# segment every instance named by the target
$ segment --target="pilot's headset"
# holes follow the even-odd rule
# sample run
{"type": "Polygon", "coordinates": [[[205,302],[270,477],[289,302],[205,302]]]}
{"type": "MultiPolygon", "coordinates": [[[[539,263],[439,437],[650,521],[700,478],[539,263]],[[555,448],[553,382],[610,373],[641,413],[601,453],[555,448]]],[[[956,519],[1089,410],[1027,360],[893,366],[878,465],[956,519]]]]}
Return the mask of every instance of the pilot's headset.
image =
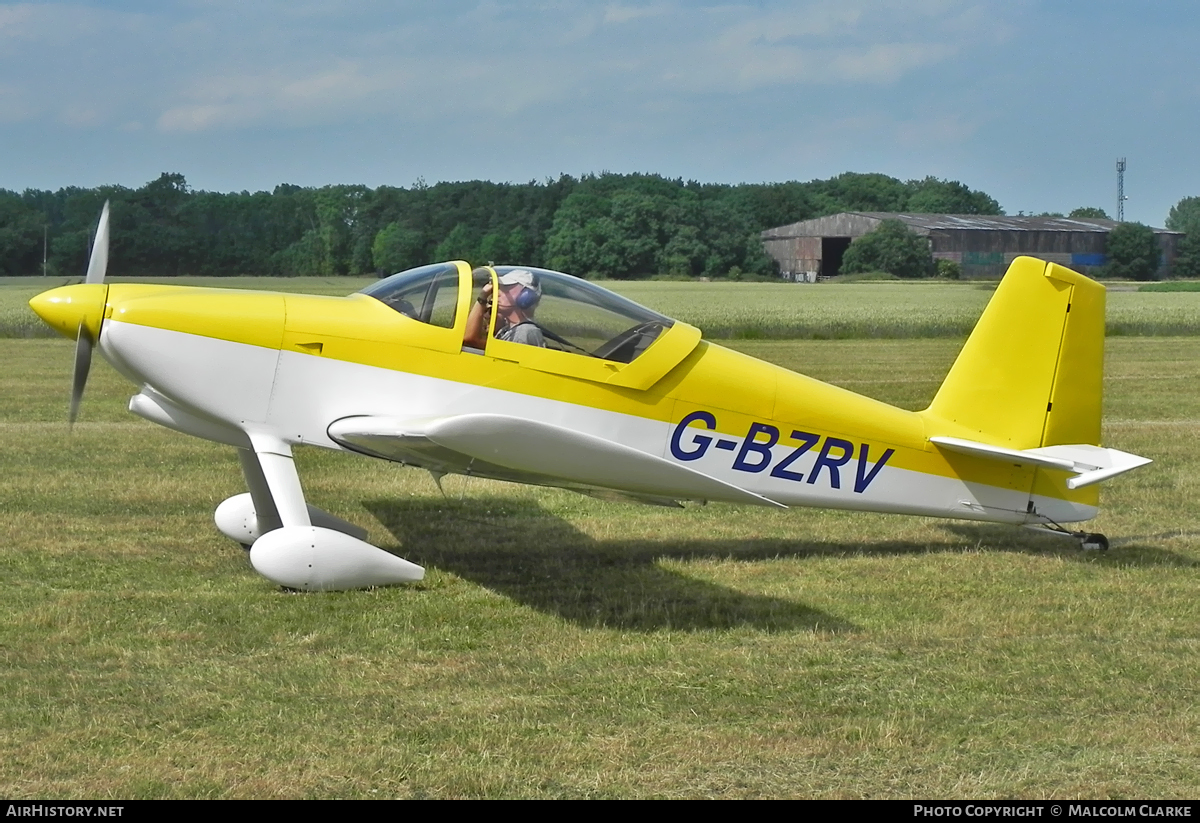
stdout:
{"type": "Polygon", "coordinates": [[[524,287],[513,299],[513,305],[522,311],[527,312],[533,309],[541,299],[541,288],[537,277],[530,271],[523,269],[515,269],[500,276],[498,280],[500,286],[520,285],[524,287]]]}

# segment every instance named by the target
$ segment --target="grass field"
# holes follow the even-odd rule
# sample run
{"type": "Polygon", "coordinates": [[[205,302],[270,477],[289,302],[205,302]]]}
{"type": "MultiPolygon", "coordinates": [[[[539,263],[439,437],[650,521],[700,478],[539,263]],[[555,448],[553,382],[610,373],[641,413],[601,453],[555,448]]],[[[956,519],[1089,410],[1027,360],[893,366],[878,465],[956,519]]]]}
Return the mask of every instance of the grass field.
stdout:
{"type": "MultiPolygon", "coordinates": [[[[995,284],[945,282],[877,282],[807,285],[772,283],[606,281],[603,285],[663,313],[700,327],[709,339],[776,339],[965,338],[990,296],[995,284]]],[[[1113,336],[1200,336],[1200,292],[1153,292],[1122,285],[1108,294],[1108,335],[1113,336]]],[[[29,298],[51,285],[41,278],[6,278],[0,281],[0,338],[47,336],[52,334],[26,306],[29,298]]],[[[342,295],[360,289],[371,281],[359,278],[173,278],[160,282],[342,295]]]]}
{"type": "Polygon", "coordinates": [[[1140,287],[1138,291],[1159,292],[1195,292],[1200,291],[1200,281],[1192,280],[1179,280],[1175,281],[1171,281],[1152,283],[1140,287]]]}
{"type": "MultiPolygon", "coordinates": [[[[447,477],[445,499],[422,472],[316,450],[297,452],[310,500],[369,529],[373,541],[429,568],[421,585],[317,596],[285,594],[251,571],[242,550],[216,532],[210,514],[220,499],[243,490],[232,451],[156,428],[123,411],[131,389],[98,360],[73,434],[64,424],[72,345],[62,340],[0,340],[0,512],[3,621],[0,634],[0,796],[9,797],[1194,797],[1200,794],[1200,597],[1196,494],[1200,465],[1200,337],[1110,339],[1106,378],[1105,444],[1155,458],[1157,463],[1105,485],[1097,527],[1113,539],[1110,553],[1082,554],[1071,542],[1012,528],[877,515],[712,505],[679,511],[606,503],[561,492],[447,477]]],[[[927,404],[960,345],[953,339],[741,341],[737,348],[910,409],[927,404]]]]}

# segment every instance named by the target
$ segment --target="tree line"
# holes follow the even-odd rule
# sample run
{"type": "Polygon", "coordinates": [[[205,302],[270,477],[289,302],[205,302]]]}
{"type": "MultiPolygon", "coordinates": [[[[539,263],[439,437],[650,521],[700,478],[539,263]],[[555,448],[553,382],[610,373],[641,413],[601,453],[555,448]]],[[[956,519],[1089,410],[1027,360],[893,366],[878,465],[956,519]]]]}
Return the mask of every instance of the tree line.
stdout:
{"type": "Polygon", "coordinates": [[[1179,243],[1177,256],[1174,266],[1175,277],[1194,278],[1200,277],[1200,197],[1188,197],[1182,199],[1170,210],[1166,223],[1167,229],[1186,233],[1179,243]]]}
{"type": "Polygon", "coordinates": [[[1003,214],[996,200],[959,182],[935,179],[903,181],[881,174],[846,173],[826,180],[734,185],[701,183],[646,174],[593,174],[519,184],[469,181],[407,187],[336,185],[314,188],[280,184],[272,191],[220,193],[191,189],[182,173],[166,173],[138,189],[110,186],[0,192],[0,276],[41,274],[72,277],[84,272],[96,220],[104,200],[112,201],[110,272],[128,276],[345,275],[388,273],[438,260],[465,259],[473,263],[516,263],[553,268],[589,277],[630,278],[657,275],[728,277],[774,275],[775,264],[764,252],[758,234],[768,228],[843,211],[899,211],[936,213],[1003,214]]]}

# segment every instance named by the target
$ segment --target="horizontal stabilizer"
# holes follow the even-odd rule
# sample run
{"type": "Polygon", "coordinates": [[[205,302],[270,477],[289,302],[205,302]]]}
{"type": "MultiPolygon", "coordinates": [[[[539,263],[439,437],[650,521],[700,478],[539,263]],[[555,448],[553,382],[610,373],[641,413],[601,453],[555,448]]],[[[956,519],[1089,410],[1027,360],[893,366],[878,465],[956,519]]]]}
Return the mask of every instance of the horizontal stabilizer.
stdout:
{"type": "Polygon", "coordinates": [[[949,451],[1006,462],[1069,472],[1077,476],[1067,479],[1067,487],[1072,490],[1089,486],[1152,462],[1150,459],[1113,449],[1083,444],[1050,446],[1024,450],[1011,449],[959,438],[938,436],[929,438],[930,442],[949,451]]]}
{"type": "Polygon", "coordinates": [[[598,487],[657,498],[714,499],[786,508],[775,501],[655,455],[613,441],[546,423],[505,415],[480,413],[422,420],[382,417],[348,417],[334,422],[329,428],[330,437],[341,444],[385,457],[398,452],[412,454],[421,451],[424,443],[464,457],[465,473],[488,475],[487,466],[499,467],[505,471],[491,474],[500,478],[549,485],[598,487]]]}

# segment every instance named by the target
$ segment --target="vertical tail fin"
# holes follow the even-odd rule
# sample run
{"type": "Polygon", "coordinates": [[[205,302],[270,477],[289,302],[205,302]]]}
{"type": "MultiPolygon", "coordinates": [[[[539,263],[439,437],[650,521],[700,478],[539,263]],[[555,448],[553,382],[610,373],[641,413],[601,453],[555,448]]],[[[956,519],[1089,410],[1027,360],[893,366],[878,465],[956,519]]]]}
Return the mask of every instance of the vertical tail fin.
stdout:
{"type": "Polygon", "coordinates": [[[1026,449],[1063,444],[1098,444],[1100,436],[1105,308],[1105,289],[1090,279],[1058,265],[1020,256],[1012,263],[929,408],[924,413],[930,433],[957,436],[1014,449],[1026,449]]]}

